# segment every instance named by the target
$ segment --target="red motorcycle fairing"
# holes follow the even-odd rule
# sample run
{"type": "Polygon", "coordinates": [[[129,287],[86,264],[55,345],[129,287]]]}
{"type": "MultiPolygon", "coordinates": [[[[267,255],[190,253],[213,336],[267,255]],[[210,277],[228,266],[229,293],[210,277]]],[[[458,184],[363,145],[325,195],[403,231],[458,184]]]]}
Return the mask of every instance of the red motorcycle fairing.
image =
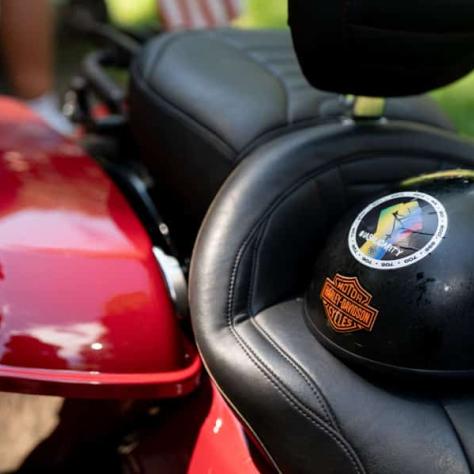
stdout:
{"type": "Polygon", "coordinates": [[[8,98],[0,98],[0,390],[5,390],[76,397],[172,397],[190,393],[199,383],[201,364],[196,351],[180,332],[165,282],[153,253],[152,244],[145,230],[120,192],[98,165],[76,144],[53,131],[26,107],[8,98]]]}
{"type": "Polygon", "coordinates": [[[204,377],[200,389],[173,407],[168,407],[168,413],[163,413],[156,424],[151,423],[145,427],[134,432],[133,444],[124,450],[123,461],[124,473],[128,474],[165,472],[169,474],[191,474],[214,473],[237,474],[262,474],[275,472],[257,448],[251,444],[240,421],[226,402],[216,387],[208,378],[204,377]]]}
{"type": "Polygon", "coordinates": [[[265,461],[252,456],[250,446],[242,425],[218,391],[214,384],[211,384],[212,395],[210,409],[200,429],[188,468],[188,474],[200,474],[206,472],[211,472],[231,474],[257,474],[265,472],[270,472],[270,468],[263,464],[265,461]]]}

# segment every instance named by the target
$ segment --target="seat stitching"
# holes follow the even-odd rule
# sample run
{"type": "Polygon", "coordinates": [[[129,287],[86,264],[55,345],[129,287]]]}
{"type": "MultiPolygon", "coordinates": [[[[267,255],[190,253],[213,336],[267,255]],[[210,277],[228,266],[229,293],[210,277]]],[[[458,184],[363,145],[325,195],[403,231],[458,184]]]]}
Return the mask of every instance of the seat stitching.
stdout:
{"type": "Polygon", "coordinates": [[[250,319],[255,328],[263,335],[272,346],[298,373],[303,379],[315,396],[318,402],[326,420],[335,430],[342,434],[333,411],[328,404],[324,396],[321,392],[319,388],[306,372],[303,367],[284,350],[259,323],[253,315],[250,319]]]}
{"type": "MultiPolygon", "coordinates": [[[[227,152],[233,155],[237,155],[237,150],[233,148],[230,144],[221,137],[213,130],[179,107],[161,94],[154,88],[150,86],[137,71],[133,78],[145,92],[153,96],[169,108],[175,113],[180,115],[185,121],[189,125],[200,128],[206,132],[216,140],[223,147],[227,148],[227,152]]],[[[226,159],[232,163],[236,159],[226,155],[226,159]]],[[[200,134],[203,138],[208,139],[201,134],[200,134]]]]}
{"type": "Polygon", "coordinates": [[[161,39],[155,42],[159,43],[159,47],[157,51],[155,51],[152,59],[149,66],[143,69],[143,75],[144,79],[149,80],[150,75],[155,68],[158,62],[166,51],[168,50],[169,46],[176,42],[177,36],[175,35],[170,35],[164,39],[160,38],[161,39]]]}
{"type": "MultiPolygon", "coordinates": [[[[348,441],[336,432],[328,431],[330,427],[314,418],[315,413],[297,398],[295,399],[310,412],[310,416],[306,413],[292,401],[288,398],[288,394],[294,397],[290,390],[286,389],[288,393],[286,394],[283,389],[276,385],[276,381],[267,374],[259,364],[261,364],[281,383],[277,375],[263,363],[241,336],[238,333],[235,326],[235,318],[233,317],[234,293],[237,275],[240,266],[243,253],[255,235],[261,223],[265,221],[270,214],[274,212],[291,193],[333,165],[333,163],[327,163],[319,167],[308,172],[274,199],[273,203],[269,205],[257,223],[247,235],[243,241],[235,257],[228,289],[226,311],[226,324],[228,329],[238,344],[246,354],[250,360],[277,389],[277,390],[290,404],[295,409],[311,421],[311,423],[322,428],[343,450],[349,458],[352,465],[356,468],[357,472],[365,472],[365,469],[361,463],[356,453],[348,441]]],[[[361,157],[358,153],[343,157],[337,161],[341,162],[344,161],[350,162],[359,160],[361,157]]],[[[363,154],[363,158],[367,158],[368,154],[363,154]]],[[[448,157],[445,155],[444,161],[448,157]]]]}
{"type": "MultiPolygon", "coordinates": [[[[290,390],[280,387],[281,381],[277,374],[262,361],[259,357],[238,333],[236,329],[233,315],[233,301],[235,282],[243,253],[258,230],[260,223],[264,221],[263,217],[260,222],[248,235],[241,246],[237,254],[232,271],[228,294],[227,314],[226,316],[227,326],[229,330],[238,344],[254,364],[292,407],[306,418],[315,426],[321,429],[336,442],[336,443],[344,452],[355,469],[357,473],[363,473],[365,470],[353,448],[343,436],[336,432],[326,423],[319,419],[318,415],[309,407],[295,396],[290,390]],[[297,405],[295,399],[304,409],[297,405]],[[265,370],[271,374],[273,378],[268,375],[265,370]]],[[[280,196],[275,205],[270,207],[271,212],[294,190],[298,188],[311,178],[304,177],[280,196]]],[[[309,175],[318,175],[316,171],[313,170],[309,175]]],[[[264,214],[270,214],[270,211],[264,214]]]]}
{"type": "MultiPolygon", "coordinates": [[[[275,50],[280,48],[284,48],[291,51],[291,46],[289,47],[286,41],[282,41],[283,35],[280,35],[279,41],[277,44],[255,45],[247,45],[240,43],[234,34],[228,34],[233,32],[232,28],[223,29],[212,31],[208,31],[207,35],[212,37],[221,39],[222,38],[227,42],[229,42],[233,44],[235,48],[242,49],[242,50],[247,49],[258,48],[263,51],[266,50],[275,50]]],[[[247,37],[248,33],[246,31],[243,36],[247,37]]]]}
{"type": "Polygon", "coordinates": [[[286,122],[290,124],[290,118],[289,114],[290,108],[290,91],[283,79],[270,68],[268,64],[258,58],[253,57],[246,49],[242,48],[228,37],[220,37],[221,41],[226,44],[240,51],[250,60],[255,63],[260,65],[264,69],[273,77],[278,81],[282,90],[284,94],[285,100],[286,122]]]}
{"type": "Polygon", "coordinates": [[[227,326],[237,343],[248,357],[262,374],[275,388],[283,397],[287,401],[289,405],[316,427],[320,429],[331,438],[342,450],[347,456],[350,462],[358,474],[362,474],[366,471],[360,464],[358,457],[353,453],[350,445],[346,445],[348,442],[324,422],[299,400],[289,391],[280,386],[281,382],[278,377],[255,353],[242,339],[238,333],[230,317],[228,317],[227,326]],[[304,407],[299,406],[297,402],[304,407]]]}
{"type": "Polygon", "coordinates": [[[209,128],[187,112],[170,101],[152,87],[136,72],[134,79],[145,92],[154,96],[160,101],[174,112],[180,115],[191,125],[197,126],[203,129],[214,138],[222,145],[226,147],[230,153],[234,155],[233,157],[225,156],[228,161],[233,164],[238,163],[253,149],[261,143],[278,136],[283,133],[288,133],[299,130],[303,128],[335,122],[333,117],[326,118],[314,117],[301,119],[292,123],[270,128],[254,138],[247,144],[240,151],[236,149],[213,130],[209,128]]]}
{"type": "MultiPolygon", "coordinates": [[[[347,456],[350,462],[358,474],[364,473],[365,469],[360,465],[360,461],[354,454],[351,447],[346,445],[346,440],[340,437],[337,432],[333,432],[332,428],[312,414],[307,412],[299,406],[295,398],[290,392],[286,392],[283,388],[279,386],[276,380],[278,378],[274,372],[267,367],[262,362],[248,346],[244,347],[234,333],[234,335],[239,345],[264,376],[276,389],[290,405],[294,409],[312,424],[320,429],[331,438],[332,438],[347,456]],[[272,377],[264,371],[265,367],[273,377],[272,377]]],[[[307,411],[308,409],[304,404],[303,406],[307,411]]]]}
{"type": "Polygon", "coordinates": [[[201,127],[220,141],[224,145],[229,148],[234,155],[238,152],[231,145],[213,130],[177,105],[166,98],[149,83],[151,71],[154,71],[157,67],[159,61],[171,46],[180,38],[196,36],[196,32],[185,32],[183,33],[179,33],[171,34],[160,44],[160,48],[156,51],[150,66],[145,70],[142,78],[139,73],[139,69],[135,68],[136,73],[134,77],[139,80],[142,87],[155,95],[159,99],[178,112],[185,118],[191,122],[193,122],[201,127]]]}
{"type": "Polygon", "coordinates": [[[468,469],[470,474],[473,472],[469,458],[463,441],[458,431],[454,422],[446,408],[442,400],[438,400],[440,406],[447,419],[458,442],[461,450],[465,458],[468,469]]]}
{"type": "Polygon", "coordinates": [[[253,312],[251,307],[253,299],[254,291],[255,284],[256,272],[254,271],[255,263],[261,242],[265,233],[266,226],[268,225],[268,220],[260,229],[259,233],[255,242],[254,247],[252,254],[251,274],[247,299],[247,312],[250,316],[253,312]]]}
{"type": "MultiPolygon", "coordinates": [[[[139,81],[141,86],[177,112],[183,115],[184,119],[201,127],[217,139],[231,151],[234,157],[228,159],[232,163],[238,163],[260,140],[264,140],[267,135],[276,134],[312,125],[312,123],[319,124],[321,119],[317,116],[298,120],[290,124],[289,119],[288,94],[286,87],[283,87],[285,94],[286,123],[280,126],[270,128],[264,131],[258,136],[254,138],[239,151],[208,126],[202,123],[189,113],[166,98],[148,82],[149,78],[149,70],[155,69],[157,64],[168,47],[183,35],[190,36],[196,35],[195,31],[194,33],[182,33],[170,36],[168,40],[161,45],[160,50],[155,56],[153,60],[153,67],[147,68],[147,74],[142,76],[141,74],[135,74],[134,78],[139,81]]],[[[213,38],[244,53],[251,61],[262,66],[276,78],[284,86],[283,81],[270,69],[255,58],[251,56],[237,43],[231,39],[215,32],[207,32],[206,36],[213,38]]],[[[281,45],[275,45],[274,48],[281,48],[281,45]]],[[[309,84],[306,89],[310,89],[309,84]]],[[[136,67],[134,69],[138,71],[136,67]]]]}
{"type": "MultiPolygon", "coordinates": [[[[278,56],[274,55],[271,57],[272,65],[282,67],[293,66],[301,75],[301,71],[296,60],[291,52],[289,52],[288,55],[284,55],[278,56]]],[[[258,56],[262,54],[263,52],[259,50],[252,50],[248,49],[249,53],[253,58],[255,56],[258,61],[258,56]]]]}
{"type": "Polygon", "coordinates": [[[270,219],[267,219],[263,226],[255,243],[252,260],[252,266],[248,299],[247,313],[250,315],[250,320],[255,328],[271,345],[296,371],[303,379],[308,386],[310,390],[315,396],[318,403],[327,421],[331,424],[333,428],[340,432],[334,414],[328,405],[324,396],[317,385],[309,376],[301,365],[283,349],[257,321],[254,316],[251,308],[256,282],[257,269],[259,265],[258,261],[258,257],[262,242],[267,231],[270,219]]]}
{"type": "MultiPolygon", "coordinates": [[[[316,415],[312,410],[303,403],[288,390],[281,386],[282,382],[272,369],[267,366],[240,336],[236,328],[232,317],[233,295],[233,290],[239,265],[244,251],[248,245],[242,245],[240,248],[236,258],[230,282],[227,315],[226,319],[227,323],[227,327],[238,344],[250,360],[270,383],[271,383],[289,404],[290,406],[307,419],[310,423],[319,428],[331,438],[332,438],[347,456],[350,462],[358,474],[362,474],[366,471],[361,464],[356,454],[352,451],[352,447],[347,442],[343,436],[336,432],[316,415]],[[297,402],[304,407],[299,406],[297,402]]],[[[247,244],[256,232],[253,230],[246,239],[247,244]]]]}

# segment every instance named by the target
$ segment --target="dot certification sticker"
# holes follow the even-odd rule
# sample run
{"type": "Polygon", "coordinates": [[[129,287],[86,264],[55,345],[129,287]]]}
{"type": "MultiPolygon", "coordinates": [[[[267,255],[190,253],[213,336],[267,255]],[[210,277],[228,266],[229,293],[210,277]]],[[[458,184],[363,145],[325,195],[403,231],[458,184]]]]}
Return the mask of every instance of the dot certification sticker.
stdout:
{"type": "Polygon", "coordinates": [[[408,191],[392,194],[379,199],[367,206],[357,217],[351,227],[348,238],[348,243],[351,253],[355,259],[365,266],[380,270],[393,270],[409,266],[421,260],[430,254],[439,246],[446,234],[448,227],[448,218],[446,210],[442,203],[432,196],[425,193],[408,191]]]}

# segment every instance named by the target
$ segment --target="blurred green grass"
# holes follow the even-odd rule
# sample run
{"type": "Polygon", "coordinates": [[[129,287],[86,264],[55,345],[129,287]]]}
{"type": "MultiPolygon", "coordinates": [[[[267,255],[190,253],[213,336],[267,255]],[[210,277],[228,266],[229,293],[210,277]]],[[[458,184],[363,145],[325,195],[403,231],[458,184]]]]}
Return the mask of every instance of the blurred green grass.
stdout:
{"type": "Polygon", "coordinates": [[[452,85],[436,91],[431,94],[438,101],[441,106],[453,121],[456,127],[462,134],[474,137],[474,73],[452,85]]]}
{"type": "Polygon", "coordinates": [[[252,28],[280,28],[285,26],[287,21],[287,0],[245,0],[245,14],[236,22],[236,26],[252,28]],[[271,3],[271,8],[269,8],[269,3],[271,3]]]}
{"type": "MultiPolygon", "coordinates": [[[[451,118],[460,132],[465,135],[474,136],[474,73],[455,84],[433,92],[432,95],[451,118]]],[[[287,0],[246,0],[246,13],[235,22],[237,26],[249,28],[280,28],[286,26],[287,16],[287,0]],[[271,8],[268,7],[271,1],[271,8]]],[[[106,0],[112,17],[117,22],[122,23],[131,21],[137,25],[144,24],[156,19],[156,0],[111,0],[106,0]]]]}

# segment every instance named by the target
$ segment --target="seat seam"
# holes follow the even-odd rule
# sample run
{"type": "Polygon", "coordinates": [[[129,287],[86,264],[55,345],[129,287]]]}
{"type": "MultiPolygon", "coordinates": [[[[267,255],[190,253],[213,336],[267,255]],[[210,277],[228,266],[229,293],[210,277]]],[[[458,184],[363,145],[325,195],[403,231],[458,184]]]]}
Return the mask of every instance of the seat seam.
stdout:
{"type": "Polygon", "coordinates": [[[250,276],[249,285],[249,289],[247,297],[247,314],[251,315],[253,314],[252,307],[251,309],[253,298],[256,272],[254,271],[255,263],[255,259],[257,258],[257,254],[259,249],[260,242],[261,242],[265,233],[266,226],[268,225],[268,219],[260,228],[259,232],[257,236],[252,254],[252,260],[250,276]]]}
{"type": "Polygon", "coordinates": [[[283,79],[273,71],[269,67],[264,61],[261,61],[254,57],[245,49],[240,47],[236,42],[231,39],[227,37],[222,36],[218,38],[225,44],[232,47],[232,48],[241,52],[250,61],[258,65],[268,73],[269,73],[271,77],[275,78],[279,84],[284,96],[285,100],[285,111],[286,123],[290,123],[289,111],[290,109],[290,97],[289,90],[283,79]]]}
{"type": "MultiPolygon", "coordinates": [[[[155,42],[159,44],[155,52],[148,68],[144,69],[144,79],[149,80],[149,76],[156,67],[157,64],[162,57],[167,51],[171,45],[175,43],[180,36],[176,34],[172,34],[164,38],[162,37],[155,42]]],[[[186,36],[190,36],[189,35],[185,33],[186,36]]]]}
{"type": "Polygon", "coordinates": [[[358,458],[352,451],[352,447],[350,445],[346,446],[347,442],[344,438],[339,439],[338,433],[333,431],[331,427],[316,416],[310,409],[309,413],[305,412],[309,409],[303,404],[304,409],[297,405],[302,403],[290,392],[285,392],[284,388],[277,383],[277,378],[273,371],[270,370],[271,377],[264,369],[269,370],[265,365],[248,346],[244,346],[234,333],[237,342],[254,364],[264,376],[276,389],[283,397],[289,405],[316,427],[320,429],[333,440],[347,457],[355,472],[359,474],[366,473],[358,458]]]}
{"type": "Polygon", "coordinates": [[[440,406],[459,444],[461,451],[462,452],[469,470],[469,474],[473,474],[473,471],[466,449],[463,441],[459,432],[458,431],[454,422],[446,408],[442,400],[438,400],[440,406]]]}
{"type": "Polygon", "coordinates": [[[333,440],[347,457],[357,474],[366,473],[358,458],[352,451],[351,445],[346,446],[347,442],[339,433],[333,431],[332,427],[324,422],[298,399],[291,391],[285,390],[284,386],[280,386],[281,382],[274,372],[268,367],[242,339],[238,333],[231,319],[232,318],[228,318],[228,329],[238,344],[250,360],[254,365],[270,383],[291,407],[298,413],[308,420],[311,424],[320,429],[333,440]],[[303,409],[299,404],[303,406],[303,409]]]}
{"type": "Polygon", "coordinates": [[[252,261],[250,284],[248,299],[247,313],[250,315],[251,322],[255,328],[270,344],[293,368],[300,375],[315,397],[326,419],[337,432],[341,433],[335,417],[319,387],[317,386],[316,382],[312,381],[309,375],[299,363],[275,341],[265,329],[256,321],[251,308],[254,292],[256,274],[259,264],[258,257],[261,244],[267,232],[270,219],[267,219],[260,232],[254,247],[252,261]]]}
{"type": "MultiPolygon", "coordinates": [[[[234,158],[238,151],[235,149],[219,135],[205,125],[172,102],[167,99],[154,88],[149,85],[137,72],[134,77],[134,79],[145,92],[154,96],[165,105],[170,108],[173,113],[179,114],[188,125],[199,128],[204,131],[216,140],[219,144],[227,149],[227,153],[235,156],[233,157],[225,156],[225,157],[230,163],[234,163],[234,158]]],[[[209,139],[200,133],[200,136],[204,139],[209,142],[209,139]]]]}
{"type": "MultiPolygon", "coordinates": [[[[196,31],[190,32],[172,34],[163,41],[159,49],[155,54],[151,62],[152,66],[146,70],[142,78],[135,67],[134,69],[138,73],[134,75],[141,83],[142,87],[147,89],[156,96],[156,97],[181,114],[191,122],[193,122],[218,139],[221,143],[229,148],[234,155],[237,154],[237,150],[226,140],[195,117],[186,112],[180,107],[166,98],[160,93],[150,84],[149,85],[151,71],[156,69],[159,61],[167,51],[172,44],[176,43],[177,40],[182,38],[196,36],[196,31]]],[[[233,159],[228,160],[233,162],[233,159]]]]}
{"type": "MultiPolygon", "coordinates": [[[[172,36],[167,41],[160,45],[160,51],[157,52],[152,62],[154,64],[147,69],[147,75],[140,74],[139,69],[135,63],[134,72],[133,78],[139,82],[140,86],[183,117],[183,119],[198,126],[217,139],[220,143],[228,148],[234,156],[225,158],[234,164],[239,162],[260,140],[264,140],[266,135],[277,134],[287,132],[306,126],[317,125],[321,122],[321,118],[317,115],[309,118],[304,118],[290,123],[289,118],[288,96],[289,96],[287,88],[279,76],[261,62],[251,56],[242,48],[241,48],[230,39],[218,34],[218,32],[208,33],[205,35],[211,37],[230,47],[243,53],[251,62],[260,66],[265,69],[269,74],[279,82],[285,98],[285,118],[286,122],[281,125],[275,127],[271,127],[261,133],[256,137],[239,149],[235,148],[226,140],[222,136],[192,115],[165,97],[149,83],[149,71],[156,69],[157,64],[171,44],[175,43],[181,34],[172,36]]],[[[194,35],[183,33],[188,37],[194,35]]],[[[309,84],[306,88],[310,90],[309,84]]]]}
{"type": "MultiPolygon", "coordinates": [[[[307,419],[315,426],[321,428],[343,451],[358,474],[361,474],[366,472],[358,456],[351,445],[342,434],[335,432],[331,426],[319,419],[318,415],[287,388],[285,393],[284,385],[275,372],[265,364],[239,334],[235,326],[235,322],[232,316],[233,312],[233,296],[236,277],[243,253],[258,230],[261,221],[248,235],[241,246],[234,262],[228,294],[227,315],[227,326],[231,334],[250,360],[264,376],[277,390],[290,405],[290,406],[307,419]],[[305,409],[303,409],[290,397],[292,397],[305,409]],[[264,369],[272,375],[266,373],[264,369]]],[[[300,180],[288,189],[277,201],[282,201],[293,189],[298,188],[311,178],[305,177],[300,180]]],[[[309,176],[318,174],[313,169],[309,176]]],[[[273,207],[277,208],[277,204],[273,207]]]]}
{"type": "MultiPolygon", "coordinates": [[[[296,131],[307,128],[336,122],[337,117],[332,117],[324,118],[317,116],[301,119],[291,123],[286,123],[279,126],[269,128],[254,138],[239,150],[235,148],[214,131],[194,118],[194,117],[167,99],[144,81],[137,73],[133,79],[148,93],[154,96],[166,106],[170,108],[172,112],[180,115],[189,125],[201,128],[218,141],[222,146],[226,147],[233,157],[225,156],[226,160],[235,165],[237,164],[254,149],[262,144],[266,143],[270,140],[281,136],[286,133],[290,133],[296,131]]],[[[208,138],[202,137],[208,141],[208,138]]]]}
{"type": "Polygon", "coordinates": [[[261,333],[270,344],[294,369],[303,379],[317,400],[323,413],[323,415],[326,420],[332,427],[335,430],[342,435],[342,433],[333,412],[327,403],[324,396],[321,392],[318,386],[314,383],[301,365],[286,352],[270,335],[259,323],[254,316],[250,316],[250,320],[259,333],[261,333]]]}

